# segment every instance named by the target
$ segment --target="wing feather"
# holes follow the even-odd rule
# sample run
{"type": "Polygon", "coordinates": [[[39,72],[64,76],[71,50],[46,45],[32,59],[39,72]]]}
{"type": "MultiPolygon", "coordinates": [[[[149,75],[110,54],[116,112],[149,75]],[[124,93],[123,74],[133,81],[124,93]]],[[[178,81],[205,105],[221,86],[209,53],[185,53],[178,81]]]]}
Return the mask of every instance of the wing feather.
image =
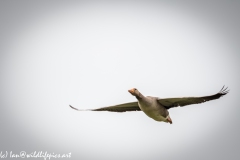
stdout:
{"type": "Polygon", "coordinates": [[[158,99],[158,102],[166,108],[169,109],[175,107],[181,106],[182,107],[188,105],[201,103],[216,99],[217,99],[225,95],[230,91],[226,89],[228,88],[224,88],[224,85],[223,88],[216,94],[208,96],[198,97],[188,97],[176,98],[172,98],[158,99]]]}
{"type": "Polygon", "coordinates": [[[85,110],[81,110],[71,106],[70,104],[71,109],[72,108],[79,111],[103,111],[118,112],[134,111],[141,111],[141,110],[138,105],[138,102],[128,102],[130,103],[126,103],[112,106],[105,107],[94,109],[85,110]]]}

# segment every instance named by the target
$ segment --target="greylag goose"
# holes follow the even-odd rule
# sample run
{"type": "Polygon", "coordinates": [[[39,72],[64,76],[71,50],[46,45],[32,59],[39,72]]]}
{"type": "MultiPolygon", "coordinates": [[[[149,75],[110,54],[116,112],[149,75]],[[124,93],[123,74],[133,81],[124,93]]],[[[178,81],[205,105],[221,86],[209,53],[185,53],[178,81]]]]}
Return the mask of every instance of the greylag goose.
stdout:
{"type": "MultiPolygon", "coordinates": [[[[127,91],[134,96],[135,96],[138,101],[134,102],[126,103],[112,106],[95,109],[91,109],[88,111],[105,111],[116,112],[137,111],[142,111],[148,116],[153,119],[157,121],[161,121],[172,124],[172,121],[169,114],[168,109],[179,106],[182,107],[188,105],[201,103],[212,100],[217,99],[225,95],[230,91],[228,89],[223,86],[221,90],[217,93],[213,95],[200,97],[192,97],[172,98],[162,98],[147,96],[142,95],[136,88],[134,88],[127,91]]],[[[81,110],[74,107],[70,106],[71,108],[80,111],[87,111],[85,110],[81,110]]]]}

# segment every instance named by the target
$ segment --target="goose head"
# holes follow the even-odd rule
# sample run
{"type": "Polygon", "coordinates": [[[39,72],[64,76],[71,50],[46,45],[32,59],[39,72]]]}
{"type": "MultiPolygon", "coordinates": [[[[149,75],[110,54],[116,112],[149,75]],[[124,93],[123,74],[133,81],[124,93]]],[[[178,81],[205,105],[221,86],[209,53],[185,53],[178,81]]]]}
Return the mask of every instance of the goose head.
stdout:
{"type": "Polygon", "coordinates": [[[142,96],[140,92],[135,88],[131,88],[133,89],[128,90],[128,92],[137,98],[141,98],[142,96]]]}

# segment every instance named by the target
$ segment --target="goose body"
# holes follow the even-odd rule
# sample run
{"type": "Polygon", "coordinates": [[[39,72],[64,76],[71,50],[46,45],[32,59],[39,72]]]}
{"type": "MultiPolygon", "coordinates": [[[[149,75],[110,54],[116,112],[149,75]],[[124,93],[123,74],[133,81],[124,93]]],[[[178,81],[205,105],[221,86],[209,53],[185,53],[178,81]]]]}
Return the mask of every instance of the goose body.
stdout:
{"type": "Polygon", "coordinates": [[[153,97],[149,96],[145,97],[143,95],[143,97],[138,99],[138,104],[141,110],[149,117],[157,121],[162,121],[171,123],[173,122],[169,121],[168,117],[170,118],[168,110],[157,101],[158,99],[157,97],[153,97]]]}
{"type": "MultiPolygon", "coordinates": [[[[221,97],[225,95],[230,91],[223,87],[217,94],[216,94],[208,96],[198,97],[191,97],[171,98],[165,98],[161,99],[157,97],[145,96],[143,95],[135,88],[128,90],[129,93],[136,97],[137,101],[138,102],[131,102],[112,106],[89,110],[92,111],[105,111],[116,112],[137,111],[142,111],[149,117],[157,121],[161,121],[172,124],[172,121],[169,114],[168,110],[171,108],[180,106],[181,107],[188,105],[201,103],[220,98],[221,97]]],[[[78,109],[70,105],[70,107],[74,109],[80,111],[84,111],[79,109],[78,109]]]]}

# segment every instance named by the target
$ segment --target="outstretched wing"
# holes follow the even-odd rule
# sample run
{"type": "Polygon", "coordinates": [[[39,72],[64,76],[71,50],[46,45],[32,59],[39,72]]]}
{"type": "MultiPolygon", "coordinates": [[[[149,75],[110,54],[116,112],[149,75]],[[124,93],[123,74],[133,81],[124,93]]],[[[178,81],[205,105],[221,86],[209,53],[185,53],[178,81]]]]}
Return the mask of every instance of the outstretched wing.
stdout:
{"type": "Polygon", "coordinates": [[[71,108],[79,111],[103,111],[118,112],[134,111],[141,111],[141,110],[138,105],[138,102],[129,102],[131,103],[126,103],[112,106],[99,108],[97,109],[81,110],[71,106],[72,105],[69,105],[71,108]]]}
{"type": "Polygon", "coordinates": [[[225,95],[230,91],[226,89],[228,88],[224,88],[224,85],[223,88],[216,94],[208,96],[200,97],[188,97],[176,98],[172,98],[158,99],[158,102],[162,105],[167,109],[169,109],[173,107],[184,106],[188,105],[201,103],[212,100],[220,98],[220,97],[225,95]]]}

